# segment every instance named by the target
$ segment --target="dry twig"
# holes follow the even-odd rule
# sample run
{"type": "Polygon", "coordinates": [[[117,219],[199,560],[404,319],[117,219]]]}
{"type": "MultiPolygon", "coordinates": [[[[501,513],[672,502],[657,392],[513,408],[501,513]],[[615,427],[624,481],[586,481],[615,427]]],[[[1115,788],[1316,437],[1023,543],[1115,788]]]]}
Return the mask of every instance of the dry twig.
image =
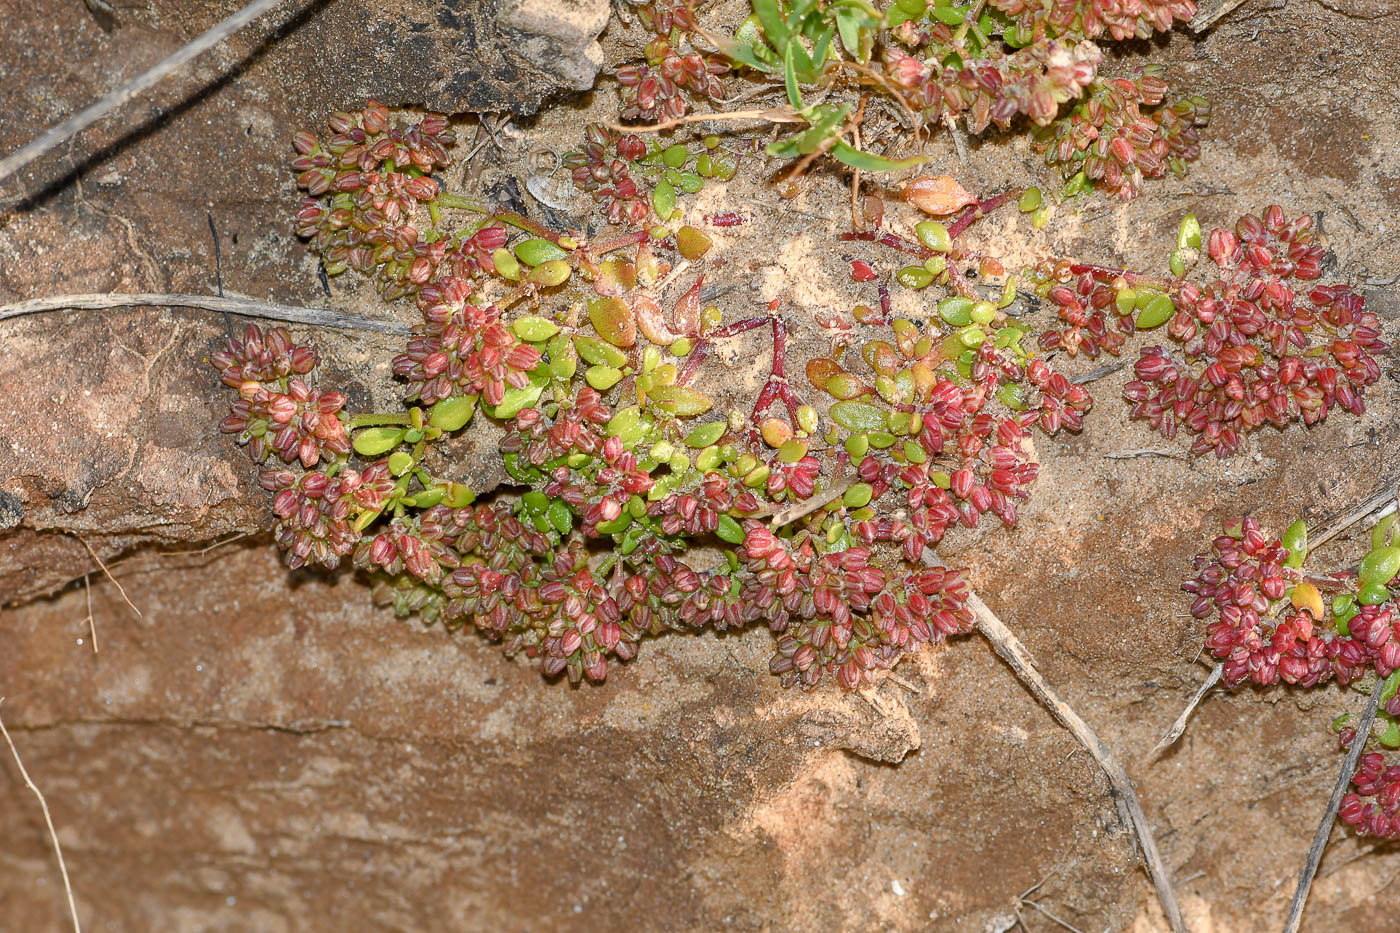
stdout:
{"type": "Polygon", "coordinates": [[[0,161],[0,182],[104,117],[112,111],[155,85],[207,50],[215,47],[285,0],[254,0],[189,43],[63,122],[0,161]]]}
{"type": "Polygon", "coordinates": [[[98,652],[98,642],[95,627],[95,619],[93,613],[91,594],[90,578],[90,574],[84,574],[83,579],[85,592],[87,613],[86,618],[89,626],[93,652],[96,656],[98,652]]]}
{"type": "Polygon", "coordinates": [[[382,321],[331,310],[292,306],[243,298],[180,294],[144,293],[101,293],[97,294],[77,294],[34,299],[0,306],[0,320],[38,313],[62,310],[102,310],[138,306],[160,306],[194,308],[328,328],[398,334],[409,334],[410,326],[394,321],[382,321]]]}
{"type": "Polygon", "coordinates": [[[796,521],[823,508],[828,504],[843,496],[855,481],[855,476],[841,481],[821,493],[774,513],[772,517],[771,526],[774,530],[796,521]]]}
{"type": "Polygon", "coordinates": [[[1330,796],[1328,804],[1307,855],[1283,930],[1286,933],[1296,933],[1312,882],[1331,833],[1340,803],[1352,776],[1355,772],[1377,713],[1380,697],[1385,688],[1386,678],[1377,678],[1350,749],[1330,796]]]}
{"type": "MultiPolygon", "coordinates": [[[[48,806],[45,797],[26,771],[15,744],[0,718],[0,732],[4,737],[9,747],[25,785],[32,791],[39,800],[47,827],[57,858],[66,893],[72,923],[75,933],[81,933],[79,918],[65,861],[48,806]]],[[[0,696],[0,704],[5,699],[0,696]]]]}
{"type": "Polygon", "coordinates": [[[105,564],[86,540],[75,535],[88,551],[108,579],[114,583],[123,599],[132,610],[138,618],[142,618],[143,614],[130,599],[121,583],[113,576],[105,564]]]}
{"type": "Polygon", "coordinates": [[[1221,679],[1223,675],[1223,665],[1217,663],[1205,681],[1198,689],[1171,727],[1162,737],[1148,755],[1149,759],[1156,756],[1159,752],[1174,743],[1183,733],[1194,710],[1209,692],[1221,679]]]}
{"type": "Polygon", "coordinates": [[[976,617],[979,630],[1032,693],[1062,725],[1066,727],[1095,760],[1108,778],[1113,796],[1126,808],[1160,903],[1173,933],[1185,933],[1186,929],[1171,883],[1169,873],[1157,849],[1154,838],[1131,781],[1123,767],[1082,718],[1065,702],[1039,673],[1023,644],[975,593],[970,593],[967,604],[976,617]]]}

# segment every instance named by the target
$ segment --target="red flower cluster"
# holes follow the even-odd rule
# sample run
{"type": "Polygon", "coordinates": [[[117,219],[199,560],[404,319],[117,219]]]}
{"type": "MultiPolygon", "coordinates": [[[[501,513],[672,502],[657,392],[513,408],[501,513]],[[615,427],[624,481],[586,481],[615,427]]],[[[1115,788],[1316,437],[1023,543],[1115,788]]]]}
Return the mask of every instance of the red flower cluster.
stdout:
{"type": "Polygon", "coordinates": [[[621,118],[625,120],[641,119],[649,122],[683,117],[688,104],[681,90],[687,90],[698,96],[717,100],[726,96],[719,76],[728,72],[728,65],[718,57],[706,57],[695,51],[683,54],[677,51],[666,38],[657,37],[645,47],[645,63],[625,66],[618,69],[616,77],[623,90],[623,106],[621,118]]]}
{"type": "Polygon", "coordinates": [[[1020,113],[1042,126],[1052,122],[1061,102],[1077,98],[1094,79],[1103,53],[1090,42],[1045,42],[1008,53],[990,48],[980,55],[950,56],[946,53],[953,47],[953,31],[947,24],[936,23],[925,37],[934,53],[922,59],[891,45],[885,51],[885,69],[889,78],[931,123],[946,113],[963,116],[971,132],[981,134],[990,123],[1006,129],[1020,113]],[[952,60],[960,63],[957,67],[943,62],[952,60]]]}
{"type": "Polygon", "coordinates": [[[1198,127],[1207,124],[1210,108],[1203,97],[1191,97],[1163,107],[1167,87],[1164,65],[1148,65],[1140,68],[1130,77],[1096,79],[1090,87],[1088,95],[1067,117],[1057,120],[1037,136],[1037,145],[1045,151],[1046,165],[1059,166],[1067,179],[1080,171],[1095,184],[1128,200],[1139,194],[1144,177],[1160,177],[1170,169],[1177,175],[1184,175],[1184,163],[1199,157],[1198,127]]]}
{"type": "Polygon", "coordinates": [[[321,471],[297,473],[285,469],[260,471],[259,484],[276,493],[272,510],[279,520],[275,530],[276,542],[286,553],[287,565],[294,569],[309,563],[335,569],[342,557],[352,552],[360,539],[360,532],[353,527],[354,520],[362,513],[379,513],[394,493],[395,483],[384,460],[367,467],[364,472],[345,470],[333,476],[321,471]]]}
{"type": "Polygon", "coordinates": [[[450,280],[442,285],[439,302],[423,312],[425,324],[416,328],[419,332],[409,340],[407,351],[393,359],[393,373],[409,380],[412,390],[407,397],[432,404],[444,398],[479,394],[488,405],[500,405],[507,386],[524,389],[529,383],[529,374],[541,361],[540,349],[522,342],[501,320],[499,310],[492,305],[482,309],[468,303],[469,286],[461,280],[450,280]]]}
{"type": "Polygon", "coordinates": [[[1160,347],[1145,348],[1135,366],[1136,379],[1124,387],[1133,418],[1146,420],[1168,438],[1182,426],[1195,435],[1191,451],[1228,456],[1241,448],[1244,436],[1267,423],[1282,427],[1298,419],[1309,425],[1321,422],[1335,405],[1361,415],[1364,389],[1380,377],[1376,356],[1387,352],[1375,314],[1365,311],[1362,298],[1343,286],[1316,287],[1303,300],[1289,281],[1320,276],[1320,248],[1313,240],[1310,217],[1289,222],[1276,204],[1261,217],[1245,216],[1232,232],[1216,229],[1208,238],[1208,250],[1222,277],[1203,287],[1184,281],[1175,288],[1176,312],[1168,324],[1168,335],[1185,345],[1184,354],[1196,367],[1176,360],[1160,347]]]}
{"type": "Polygon", "coordinates": [[[360,114],[336,113],[328,121],[333,135],[324,146],[314,135],[301,130],[293,139],[299,155],[293,162],[298,185],[308,192],[296,216],[296,234],[311,241],[331,276],[349,269],[375,275],[381,292],[389,301],[413,292],[434,277],[449,248],[447,240],[428,241],[413,221],[420,209],[438,200],[442,192],[431,172],[451,165],[447,150],[455,143],[455,133],[441,114],[427,114],[419,124],[407,127],[391,125],[388,109],[372,100],[360,114]]]}
{"type": "Polygon", "coordinates": [[[293,375],[307,375],[319,364],[319,357],[315,349],[309,346],[294,345],[286,328],[272,327],[265,334],[257,325],[248,325],[243,338],[230,337],[227,348],[211,353],[210,361],[220,372],[223,383],[238,390],[246,382],[275,382],[293,375]]]}
{"type": "Polygon", "coordinates": [[[1383,756],[1378,753],[1369,753],[1362,756],[1358,770],[1351,780],[1356,789],[1343,796],[1338,815],[1344,823],[1354,827],[1358,835],[1387,839],[1400,838],[1400,764],[1386,767],[1383,756]]]}
{"type": "Polygon", "coordinates": [[[963,572],[928,567],[893,574],[870,563],[871,552],[861,546],[819,555],[809,539],[799,545],[773,534],[764,524],[750,519],[744,523],[745,539],[739,554],[754,581],[745,585],[741,598],[755,607],[779,638],[769,671],[782,677],[784,685],[817,686],[824,674],[831,674],[848,690],[869,682],[874,672],[894,666],[905,654],[952,635],[970,632],[974,621],[965,606],[968,591],[963,572]]]}
{"type": "Polygon", "coordinates": [[[1302,572],[1285,565],[1290,553],[1280,540],[1267,541],[1254,517],[1214,539],[1211,555],[1195,558],[1196,577],[1183,583],[1182,589],[1196,597],[1190,610],[1197,619],[1215,615],[1206,630],[1205,648],[1222,662],[1225,685],[1234,686],[1248,680],[1264,686],[1278,681],[1307,688],[1335,677],[1345,685],[1372,671],[1384,678],[1400,667],[1400,618],[1390,601],[1354,606],[1355,613],[1340,623],[1332,618],[1314,618],[1314,610],[1298,609],[1283,600],[1289,587],[1302,584],[1302,572]]]}
{"type": "Polygon", "coordinates": [[[225,432],[239,434],[239,443],[247,445],[250,457],[260,464],[271,451],[289,464],[299,460],[308,469],[324,458],[333,459],[346,455],[350,449],[349,436],[339,414],[347,399],[341,392],[325,392],[307,385],[299,376],[310,373],[319,360],[314,348],[293,345],[286,330],[277,326],[265,334],[255,325],[249,325],[243,339],[230,338],[227,349],[211,354],[211,363],[220,370],[223,382],[238,389],[239,395],[219,427],[225,432]]]}
{"type": "Polygon", "coordinates": [[[1304,612],[1279,622],[1271,612],[1272,604],[1283,597],[1288,586],[1300,579],[1299,571],[1283,566],[1290,555],[1280,540],[1267,541],[1254,517],[1248,517],[1233,535],[1229,528],[1212,542],[1212,556],[1195,558],[1196,577],[1182,584],[1183,590],[1196,596],[1190,611],[1199,619],[1215,613],[1216,618],[1208,625],[1205,646],[1212,655],[1224,661],[1223,675],[1228,687],[1248,679],[1261,685],[1284,679],[1288,683],[1310,685],[1331,675],[1327,664],[1336,652],[1312,631],[1314,621],[1304,612]],[[1285,657],[1304,661],[1301,667],[1292,661],[1282,664],[1285,657]],[[1316,656],[1321,656],[1321,667],[1316,664],[1316,656]]]}
{"type": "Polygon", "coordinates": [[[1052,3],[1032,2],[1028,0],[992,0],[991,5],[1012,17],[1022,35],[1061,34],[1081,34],[1089,38],[1097,38],[1106,32],[1115,40],[1150,38],[1155,32],[1168,32],[1175,22],[1189,22],[1196,12],[1196,3],[1191,0],[1056,0],[1052,3]]]}
{"type": "Polygon", "coordinates": [[[646,155],[646,146],[636,134],[616,135],[601,125],[594,123],[587,126],[584,146],[565,155],[562,165],[570,170],[575,184],[591,194],[596,201],[606,204],[608,222],[615,225],[626,223],[643,224],[649,215],[648,190],[643,190],[634,178],[629,164],[646,155]],[[611,145],[617,157],[610,157],[607,150],[611,145]]]}

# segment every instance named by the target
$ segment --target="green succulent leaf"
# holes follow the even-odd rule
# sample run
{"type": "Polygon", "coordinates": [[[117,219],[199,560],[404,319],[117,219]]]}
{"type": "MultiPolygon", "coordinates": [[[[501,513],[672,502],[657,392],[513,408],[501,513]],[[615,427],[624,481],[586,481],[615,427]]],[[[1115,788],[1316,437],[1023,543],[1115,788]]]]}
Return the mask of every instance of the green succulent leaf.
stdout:
{"type": "Polygon", "coordinates": [[[915,157],[899,160],[893,160],[857,149],[842,141],[837,141],[830,150],[832,155],[846,165],[866,171],[875,172],[890,172],[899,171],[918,166],[927,161],[929,157],[915,157]]]}

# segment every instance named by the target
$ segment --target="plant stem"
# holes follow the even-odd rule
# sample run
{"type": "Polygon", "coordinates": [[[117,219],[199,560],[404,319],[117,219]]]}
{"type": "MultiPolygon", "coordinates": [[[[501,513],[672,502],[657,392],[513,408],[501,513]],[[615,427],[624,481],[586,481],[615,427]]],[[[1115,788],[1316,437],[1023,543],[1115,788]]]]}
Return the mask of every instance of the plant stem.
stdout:
{"type": "Polygon", "coordinates": [[[1387,678],[1378,677],[1337,780],[1334,785],[1328,803],[1305,860],[1283,929],[1283,933],[1297,933],[1311,885],[1332,830],[1342,797],[1356,770],[1377,713],[1380,697],[1384,691],[1387,678]]]}
{"type": "Polygon", "coordinates": [[[950,238],[955,239],[969,227],[973,222],[1009,202],[1020,198],[1025,189],[1012,189],[972,205],[947,228],[950,238]]]}
{"type": "MultiPolygon", "coordinates": [[[[975,593],[969,593],[968,604],[977,620],[978,628],[1017,676],[1056,719],[1067,728],[1096,761],[1108,779],[1115,799],[1126,809],[1170,929],[1175,933],[1186,933],[1186,927],[1179,908],[1167,869],[1162,860],[1130,779],[1122,766],[1089,726],[1057,693],[1039,673],[1025,647],[975,593]]],[[[932,553],[925,550],[926,560],[932,553]]]]}

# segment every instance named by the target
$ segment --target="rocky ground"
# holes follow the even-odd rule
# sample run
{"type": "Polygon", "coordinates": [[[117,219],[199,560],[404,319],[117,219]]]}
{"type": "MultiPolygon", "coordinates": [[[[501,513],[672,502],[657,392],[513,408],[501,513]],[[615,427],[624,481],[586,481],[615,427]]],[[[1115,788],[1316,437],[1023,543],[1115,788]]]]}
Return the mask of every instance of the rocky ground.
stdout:
{"type": "MultiPolygon", "coordinates": [[[[354,577],[285,572],[266,535],[265,501],[242,454],[214,428],[227,401],[204,358],[223,336],[224,320],[207,312],[158,309],[50,314],[0,322],[0,709],[52,811],[89,929],[892,930],[1009,930],[1018,909],[1028,930],[1060,929],[1022,895],[1082,931],[1164,929],[1157,904],[1098,768],[976,637],[928,653],[867,694],[786,692],[765,672],[769,635],[661,639],[595,689],[550,685],[479,638],[403,622],[373,608],[354,577]],[[108,563],[140,617],[97,569],[83,541],[108,563]]],[[[1177,584],[1223,518],[1250,512],[1277,530],[1298,514],[1324,520],[1400,476],[1394,357],[1361,418],[1261,434],[1244,457],[1197,461],[1123,416],[1120,373],[1093,383],[1098,401],[1081,435],[1039,441],[1043,475],[1017,529],[964,540],[947,557],[971,565],[976,589],[1027,643],[1044,673],[1128,765],[1195,932],[1276,930],[1340,761],[1326,723],[1359,694],[1246,690],[1210,697],[1177,748],[1155,762],[1145,754],[1208,672],[1177,584]]],[[[623,52],[616,35],[593,47],[599,4],[579,1],[543,28],[525,4],[405,3],[386,14],[333,2],[252,29],[24,176],[25,201],[0,213],[0,302],[80,291],[226,292],[409,319],[344,282],[323,295],[314,259],[290,233],[289,133],[374,94],[391,103],[528,112],[623,52]]],[[[1319,217],[1340,279],[1357,287],[1400,339],[1400,72],[1393,0],[1246,2],[1209,31],[1122,50],[1169,63],[1173,79],[1212,98],[1204,155],[1186,180],[1158,182],[1127,205],[1097,197],[1033,235],[1018,217],[994,217],[974,227],[975,243],[1009,263],[1038,250],[1137,265],[1157,264],[1187,209],[1208,228],[1274,202],[1319,217]]],[[[184,42],[239,4],[151,2],[105,34],[80,4],[13,0],[0,38],[0,153],[11,150],[184,42]]],[[[798,318],[859,301],[834,235],[846,226],[837,179],[817,178],[792,201],[779,201],[754,170],[704,192],[695,210],[751,209],[753,220],[716,236],[727,309],[782,297],[798,318]]],[[[0,926],[35,931],[63,926],[64,899],[41,815],[13,768],[0,766],[0,926]]],[[[1400,853],[1336,831],[1314,888],[1304,930],[1384,931],[1395,928],[1400,853]]],[[[616,106],[607,80],[596,94],[466,133],[482,143],[470,183],[500,191],[538,148],[569,148],[585,115],[616,106]]],[[[386,363],[398,337],[317,333],[329,371],[359,405],[397,397],[386,363]]],[[[934,164],[982,192],[1046,179],[1022,137],[976,144],[965,163],[939,138],[934,164]]],[[[736,379],[761,363],[758,344],[736,350],[736,379]]],[[[1360,554],[1359,540],[1329,546],[1339,564],[1360,554]]]]}

